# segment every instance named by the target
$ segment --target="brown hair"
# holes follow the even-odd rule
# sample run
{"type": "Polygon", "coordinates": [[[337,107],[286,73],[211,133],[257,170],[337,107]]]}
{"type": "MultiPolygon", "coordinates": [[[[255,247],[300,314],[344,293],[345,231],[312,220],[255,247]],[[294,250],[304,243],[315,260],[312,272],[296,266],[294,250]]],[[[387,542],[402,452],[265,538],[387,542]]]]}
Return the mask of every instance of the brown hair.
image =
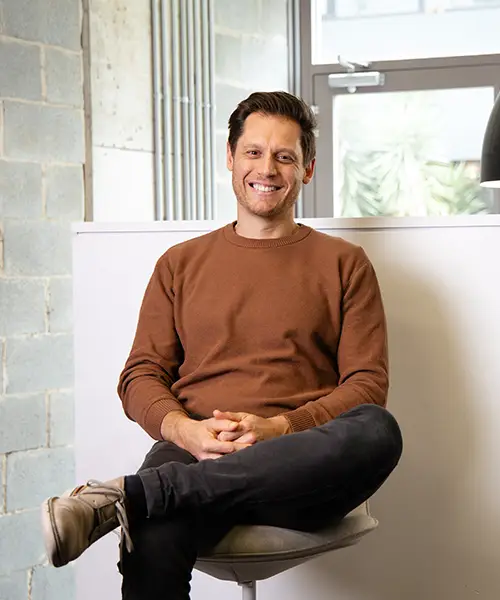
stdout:
{"type": "Polygon", "coordinates": [[[301,127],[301,143],[304,159],[304,165],[308,166],[316,156],[316,147],[315,130],[317,126],[316,119],[310,107],[301,99],[289,93],[282,91],[274,92],[257,92],[253,93],[239,104],[229,118],[229,135],[228,140],[233,156],[238,141],[242,135],[245,121],[248,116],[253,113],[260,113],[270,116],[281,116],[295,121],[301,127]]]}

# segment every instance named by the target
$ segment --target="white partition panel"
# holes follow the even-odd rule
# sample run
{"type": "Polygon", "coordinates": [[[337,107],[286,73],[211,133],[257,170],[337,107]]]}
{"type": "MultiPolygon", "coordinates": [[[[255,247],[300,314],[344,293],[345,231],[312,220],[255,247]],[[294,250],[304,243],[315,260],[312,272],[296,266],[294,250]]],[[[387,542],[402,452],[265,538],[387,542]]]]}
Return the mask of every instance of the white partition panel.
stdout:
{"type": "MultiPolygon", "coordinates": [[[[316,560],[258,585],[259,600],[304,600],[469,600],[473,598],[492,600],[500,598],[500,493],[500,401],[500,221],[493,217],[464,222],[475,226],[455,226],[462,221],[423,221],[430,226],[342,229],[343,220],[303,220],[307,224],[362,245],[374,263],[380,280],[388,318],[391,366],[390,408],[401,423],[406,447],[400,466],[372,502],[372,510],[381,522],[379,529],[356,546],[316,560]]],[[[144,289],[157,259],[172,244],[204,233],[220,224],[200,223],[154,223],[147,225],[110,227],[90,224],[76,226],[74,238],[74,263],[76,375],[76,454],[78,479],[107,478],[135,471],[152,442],[139,428],[124,417],[116,391],[117,379],[128,354],[144,289]]],[[[107,536],[76,561],[78,600],[116,600],[120,599],[116,536],[107,536]]],[[[192,600],[231,600],[241,597],[235,585],[194,574],[192,600]]]]}

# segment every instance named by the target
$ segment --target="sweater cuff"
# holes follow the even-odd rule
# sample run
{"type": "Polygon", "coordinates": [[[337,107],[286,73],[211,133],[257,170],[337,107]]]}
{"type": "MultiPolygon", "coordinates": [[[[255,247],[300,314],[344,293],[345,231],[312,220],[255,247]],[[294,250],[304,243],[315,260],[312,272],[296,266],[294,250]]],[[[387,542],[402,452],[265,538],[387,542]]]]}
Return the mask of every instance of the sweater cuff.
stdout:
{"type": "Polygon", "coordinates": [[[162,397],[151,405],[145,414],[142,426],[147,433],[155,440],[162,440],[161,431],[161,425],[166,415],[173,411],[181,411],[187,415],[186,411],[182,407],[177,400],[169,397],[162,397]]]}
{"type": "Polygon", "coordinates": [[[290,424],[292,432],[297,432],[307,430],[312,428],[316,426],[314,419],[310,412],[305,408],[301,407],[293,411],[283,414],[290,424]]]}

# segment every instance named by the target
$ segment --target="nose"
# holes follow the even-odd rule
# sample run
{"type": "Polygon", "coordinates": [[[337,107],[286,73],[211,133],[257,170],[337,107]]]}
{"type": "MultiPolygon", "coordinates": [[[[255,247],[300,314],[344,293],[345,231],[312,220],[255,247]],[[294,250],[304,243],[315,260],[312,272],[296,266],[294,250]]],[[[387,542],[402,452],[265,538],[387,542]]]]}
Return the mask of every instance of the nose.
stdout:
{"type": "Polygon", "coordinates": [[[259,166],[260,176],[267,178],[275,176],[277,174],[276,165],[273,155],[270,152],[269,154],[263,155],[261,163],[259,166]]]}

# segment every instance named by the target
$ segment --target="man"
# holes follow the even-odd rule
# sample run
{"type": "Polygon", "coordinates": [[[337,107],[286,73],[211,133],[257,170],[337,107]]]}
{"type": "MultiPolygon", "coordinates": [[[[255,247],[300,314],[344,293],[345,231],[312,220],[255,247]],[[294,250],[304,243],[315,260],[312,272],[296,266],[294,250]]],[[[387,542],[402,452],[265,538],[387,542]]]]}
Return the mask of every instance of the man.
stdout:
{"type": "Polygon", "coordinates": [[[122,373],[118,390],[126,413],[157,441],[138,473],[101,484],[92,481],[64,497],[48,499],[42,510],[45,541],[50,562],[59,567],[74,559],[100,537],[121,524],[126,547],[120,560],[124,599],[189,599],[191,572],[199,552],[216,544],[236,523],[256,523],[310,530],[341,518],[376,492],[400,459],[402,444],[399,428],[385,406],[388,385],[385,316],[374,268],[361,248],[338,238],[324,235],[294,221],[294,207],[302,185],[311,182],[315,161],[315,118],[305,103],[288,93],[256,93],[240,103],[230,118],[227,160],[238,205],[237,222],[169,249],[158,261],[144,297],[132,350],[122,373]]]}

